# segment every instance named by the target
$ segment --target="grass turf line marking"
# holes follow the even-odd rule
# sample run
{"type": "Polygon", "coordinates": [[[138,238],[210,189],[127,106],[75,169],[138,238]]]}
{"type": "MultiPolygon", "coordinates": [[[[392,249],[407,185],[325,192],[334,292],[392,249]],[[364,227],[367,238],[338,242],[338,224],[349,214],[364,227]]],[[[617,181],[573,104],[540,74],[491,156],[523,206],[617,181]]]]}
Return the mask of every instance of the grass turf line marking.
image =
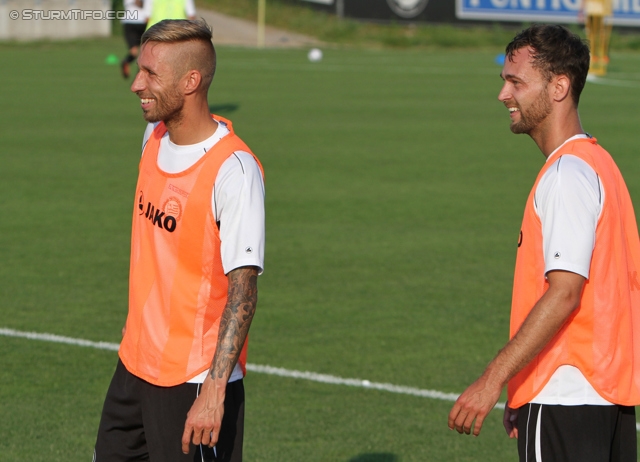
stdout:
{"type": "MultiPolygon", "coordinates": [[[[446,393],[435,390],[421,389],[384,383],[371,382],[367,380],[343,378],[326,374],[321,374],[305,371],[290,370],[266,365],[257,365],[248,363],[246,367],[248,371],[282,377],[306,380],[328,384],[351,386],[384,391],[401,394],[455,402],[459,395],[454,393],[446,393]]],[[[120,344],[107,342],[97,342],[45,333],[19,331],[7,328],[0,328],[0,335],[14,337],[53,342],[113,351],[118,351],[120,344]]],[[[505,403],[499,402],[493,408],[498,409],[505,409],[505,403]]],[[[636,423],[636,430],[640,432],[640,424],[636,423]]]]}
{"type": "Polygon", "coordinates": [[[119,344],[106,342],[98,342],[61,336],[53,334],[18,331],[6,328],[0,328],[0,335],[12,337],[16,337],[60,343],[94,348],[106,350],[118,351],[119,347],[119,344]]]}
{"type": "MultiPolygon", "coordinates": [[[[367,380],[343,378],[325,374],[321,374],[305,371],[299,371],[262,365],[247,364],[247,370],[254,372],[283,377],[301,379],[328,384],[343,385],[373,389],[396,393],[449,401],[455,401],[459,395],[452,393],[446,393],[434,390],[421,389],[384,383],[371,382],[367,380]]],[[[504,409],[504,403],[498,403],[496,407],[504,409]]]]}
{"type": "Polygon", "coordinates": [[[604,85],[620,87],[633,88],[640,88],[640,82],[632,80],[627,80],[613,79],[604,77],[600,77],[592,75],[587,76],[587,82],[588,82],[600,85],[604,85]]]}
{"type": "MultiPolygon", "coordinates": [[[[421,389],[384,383],[378,383],[360,379],[343,378],[326,374],[320,374],[312,372],[292,370],[264,365],[249,364],[245,365],[248,371],[282,377],[299,379],[328,384],[353,386],[421,397],[450,401],[454,402],[458,398],[459,394],[441,392],[436,390],[421,389]]],[[[25,338],[33,340],[39,340],[93,348],[105,350],[118,351],[119,343],[97,342],[45,333],[28,332],[5,328],[0,328],[0,335],[11,337],[25,338]]],[[[497,403],[496,408],[504,409],[504,403],[497,403]]]]}

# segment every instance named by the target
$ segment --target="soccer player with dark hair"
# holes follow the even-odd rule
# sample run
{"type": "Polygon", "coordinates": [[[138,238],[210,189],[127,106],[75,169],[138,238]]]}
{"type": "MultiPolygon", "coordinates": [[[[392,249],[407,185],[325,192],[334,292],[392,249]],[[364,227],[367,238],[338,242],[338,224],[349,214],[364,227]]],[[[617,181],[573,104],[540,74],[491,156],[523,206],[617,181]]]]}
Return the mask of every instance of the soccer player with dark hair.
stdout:
{"type": "Polygon", "coordinates": [[[501,74],[504,84],[498,98],[508,109],[513,133],[530,135],[546,159],[527,201],[518,242],[511,313],[510,340],[489,364],[481,377],[462,393],[449,413],[448,426],[462,433],[478,435],[485,418],[497,402],[504,386],[508,384],[508,400],[503,420],[508,436],[518,439],[520,461],[573,461],[577,462],[636,461],[636,427],[634,406],[640,404],[640,245],[633,206],[623,178],[610,155],[582,127],[577,108],[589,68],[589,49],[581,39],[559,25],[535,25],[519,33],[506,48],[506,60],[501,74]]]}

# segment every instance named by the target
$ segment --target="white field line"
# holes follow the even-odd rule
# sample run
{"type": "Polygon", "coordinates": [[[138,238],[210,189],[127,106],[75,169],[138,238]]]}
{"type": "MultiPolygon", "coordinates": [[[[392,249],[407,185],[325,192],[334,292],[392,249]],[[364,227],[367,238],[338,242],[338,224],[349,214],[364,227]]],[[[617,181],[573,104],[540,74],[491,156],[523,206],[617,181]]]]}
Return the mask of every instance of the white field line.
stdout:
{"type": "MultiPolygon", "coordinates": [[[[291,370],[269,366],[247,364],[247,370],[253,372],[262,373],[284,377],[300,379],[329,384],[342,385],[380,390],[395,393],[403,394],[455,402],[459,395],[452,393],[446,393],[434,390],[421,389],[384,383],[371,382],[368,380],[343,378],[331,375],[291,370]]],[[[498,403],[496,407],[504,409],[504,403],[498,403]]]]}
{"type": "Polygon", "coordinates": [[[613,86],[619,87],[634,88],[640,88],[640,82],[637,80],[629,80],[613,79],[606,77],[600,77],[592,75],[587,76],[587,81],[595,84],[613,86]]]}
{"type": "MultiPolygon", "coordinates": [[[[447,393],[435,390],[421,389],[385,383],[370,382],[369,380],[344,378],[330,375],[304,371],[291,370],[265,365],[257,365],[248,363],[245,368],[252,372],[283,377],[299,379],[328,384],[350,386],[384,391],[421,397],[455,402],[459,395],[454,393],[447,393]]],[[[45,333],[27,332],[4,328],[0,328],[0,335],[60,343],[106,350],[117,351],[120,344],[105,342],[97,342],[45,333]]],[[[498,409],[505,409],[505,403],[499,401],[494,407],[498,409]]],[[[640,432],[640,423],[636,423],[636,429],[640,432]]]]}
{"type": "MultiPolygon", "coordinates": [[[[304,371],[291,370],[264,365],[247,364],[247,370],[252,372],[311,381],[328,384],[349,386],[380,390],[390,392],[455,402],[459,395],[452,393],[446,393],[434,390],[427,390],[390,384],[372,382],[368,380],[344,378],[330,375],[304,371]]],[[[99,342],[67,337],[46,333],[25,332],[6,328],[0,328],[0,335],[68,344],[99,349],[116,351],[120,348],[118,343],[99,342]]],[[[504,403],[497,403],[496,408],[504,409],[504,403]]]]}
{"type": "Polygon", "coordinates": [[[119,344],[106,342],[98,342],[61,336],[53,334],[19,331],[6,328],[0,328],[0,335],[25,338],[35,340],[40,340],[52,342],[61,343],[79,346],[89,347],[106,350],[118,351],[119,347],[119,344]]]}

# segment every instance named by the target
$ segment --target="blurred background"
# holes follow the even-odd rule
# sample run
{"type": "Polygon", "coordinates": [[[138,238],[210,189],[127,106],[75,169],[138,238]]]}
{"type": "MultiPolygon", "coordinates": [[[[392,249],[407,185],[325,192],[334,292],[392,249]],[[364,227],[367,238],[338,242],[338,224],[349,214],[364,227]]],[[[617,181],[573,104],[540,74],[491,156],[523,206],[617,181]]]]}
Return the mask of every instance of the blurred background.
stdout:
{"type": "MultiPolygon", "coordinates": [[[[260,158],[266,172],[267,240],[265,271],[259,281],[260,297],[249,349],[245,446],[246,461],[406,462],[411,461],[506,461],[516,459],[516,444],[503,433],[500,408],[490,414],[479,438],[465,438],[447,429],[447,416],[455,396],[474,380],[507,339],[512,276],[523,206],[544,158],[529,137],[511,135],[507,110],[497,101],[504,47],[519,30],[533,22],[560,22],[592,43],[592,72],[579,104],[583,126],[613,155],[625,178],[637,208],[640,203],[640,165],[637,154],[637,115],[640,102],[640,8],[631,0],[584,4],[575,0],[195,0],[196,15],[212,25],[219,63],[209,96],[210,111],[233,120],[235,130],[260,158]]],[[[107,0],[0,0],[0,323],[0,461],[85,461],[91,459],[102,403],[117,360],[117,348],[126,315],[130,226],[142,137],[145,127],[137,97],[129,89],[137,68],[133,59],[126,78],[123,63],[130,51],[123,34],[124,4],[107,0]]]]}

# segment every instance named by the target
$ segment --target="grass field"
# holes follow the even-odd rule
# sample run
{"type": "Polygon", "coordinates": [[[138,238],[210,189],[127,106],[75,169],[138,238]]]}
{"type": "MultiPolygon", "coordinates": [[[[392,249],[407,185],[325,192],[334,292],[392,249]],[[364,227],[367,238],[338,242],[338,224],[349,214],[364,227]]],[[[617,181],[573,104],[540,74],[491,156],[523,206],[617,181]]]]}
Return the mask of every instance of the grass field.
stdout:
{"type": "MultiPolygon", "coordinates": [[[[209,100],[213,110],[233,120],[236,130],[264,162],[267,181],[267,267],[259,282],[260,300],[251,335],[250,363],[459,394],[474,379],[507,339],[512,270],[524,201],[544,159],[529,137],[511,135],[507,111],[496,99],[501,83],[494,51],[394,51],[326,50],[322,63],[308,63],[305,50],[263,50],[220,48],[218,70],[209,100]]],[[[0,71],[2,144],[0,246],[0,327],[117,343],[126,314],[129,232],[139,150],[144,124],[137,101],[115,67],[104,64],[106,55],[124,51],[120,39],[79,43],[0,46],[4,65],[0,71]]],[[[445,426],[451,402],[250,372],[246,380],[247,396],[246,461],[408,462],[413,461],[514,461],[517,447],[502,431],[500,410],[491,413],[479,438],[462,437],[445,426]]],[[[102,401],[116,362],[116,352],[0,336],[0,461],[90,461],[102,401]]],[[[588,83],[581,102],[582,123],[616,158],[635,200],[640,205],[640,162],[637,158],[637,114],[640,103],[640,55],[616,53],[612,56],[610,76],[601,84],[588,83]]]]}

